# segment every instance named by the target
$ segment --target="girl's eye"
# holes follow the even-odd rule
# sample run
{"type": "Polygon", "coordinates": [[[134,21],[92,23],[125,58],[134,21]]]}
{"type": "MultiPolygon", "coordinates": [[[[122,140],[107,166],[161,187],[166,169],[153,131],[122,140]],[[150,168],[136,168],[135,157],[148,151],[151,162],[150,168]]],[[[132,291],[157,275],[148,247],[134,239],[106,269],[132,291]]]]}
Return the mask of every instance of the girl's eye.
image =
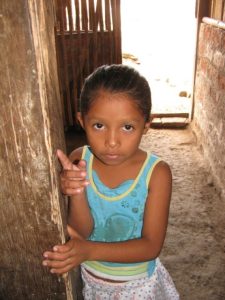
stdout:
{"type": "Polygon", "coordinates": [[[134,130],[134,127],[131,125],[124,125],[123,129],[126,131],[130,131],[134,130]]]}
{"type": "Polygon", "coordinates": [[[97,123],[93,125],[94,128],[98,130],[104,129],[102,128],[104,127],[103,124],[99,123],[97,123]]]}

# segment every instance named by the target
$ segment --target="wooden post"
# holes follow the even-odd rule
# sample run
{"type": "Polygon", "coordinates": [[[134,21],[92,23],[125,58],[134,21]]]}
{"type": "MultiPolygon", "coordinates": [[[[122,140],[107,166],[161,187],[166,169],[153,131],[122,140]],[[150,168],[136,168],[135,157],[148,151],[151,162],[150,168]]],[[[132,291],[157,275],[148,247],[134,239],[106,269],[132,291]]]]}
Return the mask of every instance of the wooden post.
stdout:
{"type": "Polygon", "coordinates": [[[43,252],[54,245],[65,241],[66,215],[65,203],[59,191],[58,178],[59,165],[55,153],[57,148],[65,149],[62,113],[62,107],[59,94],[56,61],[54,29],[53,0],[1,0],[0,7],[0,145],[0,175],[1,179],[0,196],[0,299],[9,300],[33,299],[37,300],[55,299],[78,299],[77,295],[72,289],[71,275],[60,277],[51,274],[42,266],[43,252]]]}

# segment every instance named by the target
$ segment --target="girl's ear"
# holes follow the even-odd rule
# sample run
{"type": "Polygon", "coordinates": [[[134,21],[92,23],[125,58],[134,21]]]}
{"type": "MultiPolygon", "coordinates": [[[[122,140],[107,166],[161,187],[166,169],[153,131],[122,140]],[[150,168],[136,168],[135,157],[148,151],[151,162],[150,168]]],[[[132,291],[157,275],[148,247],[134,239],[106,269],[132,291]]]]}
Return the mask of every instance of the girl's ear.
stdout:
{"type": "Polygon", "coordinates": [[[144,129],[143,134],[146,134],[148,131],[150,127],[151,121],[147,122],[146,121],[144,129]]]}
{"type": "Polygon", "coordinates": [[[79,122],[82,128],[84,129],[84,124],[83,119],[80,112],[77,112],[77,119],[79,122]]]}

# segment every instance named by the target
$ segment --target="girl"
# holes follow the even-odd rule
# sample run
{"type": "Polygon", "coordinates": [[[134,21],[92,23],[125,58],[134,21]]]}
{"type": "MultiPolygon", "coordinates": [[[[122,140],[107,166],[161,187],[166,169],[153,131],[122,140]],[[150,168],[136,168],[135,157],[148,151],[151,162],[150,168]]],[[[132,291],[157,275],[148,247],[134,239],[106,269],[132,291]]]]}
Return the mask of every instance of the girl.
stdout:
{"type": "Polygon", "coordinates": [[[155,155],[147,153],[139,148],[140,142],[143,134],[147,133],[150,125],[151,95],[148,83],[135,69],[124,65],[101,66],[86,79],[81,94],[81,108],[78,119],[86,133],[88,145],[73,151],[70,156],[70,161],[59,149],[57,153],[64,170],[61,177],[62,192],[71,196],[68,220],[68,229],[71,239],[66,244],[53,247],[53,251],[45,251],[43,265],[48,266],[52,273],[61,274],[67,272],[76,266],[81,265],[81,272],[84,284],[84,299],[152,299],[173,300],[180,299],[170,276],[158,258],[164,242],[167,226],[171,194],[172,178],[169,166],[155,155]]]}

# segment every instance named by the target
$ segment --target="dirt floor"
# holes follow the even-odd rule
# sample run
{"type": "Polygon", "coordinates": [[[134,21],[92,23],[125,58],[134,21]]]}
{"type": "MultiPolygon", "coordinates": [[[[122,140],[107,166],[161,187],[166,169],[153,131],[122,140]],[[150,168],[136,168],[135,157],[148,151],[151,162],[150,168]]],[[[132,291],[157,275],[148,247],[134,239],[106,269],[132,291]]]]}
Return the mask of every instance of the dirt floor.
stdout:
{"type": "Polygon", "coordinates": [[[224,210],[225,206],[214,186],[213,179],[208,171],[207,164],[202,157],[200,149],[197,144],[195,136],[190,129],[180,130],[152,130],[143,138],[142,147],[147,151],[151,151],[157,154],[169,163],[172,169],[173,177],[173,191],[168,231],[163,250],[160,257],[172,276],[179,292],[182,300],[225,300],[225,228],[222,213],[224,214],[224,210]]]}
{"type": "MultiPolygon", "coordinates": [[[[225,222],[223,217],[225,205],[220,196],[213,183],[213,179],[208,170],[208,165],[204,160],[194,134],[191,129],[186,128],[181,130],[165,129],[151,129],[147,135],[142,140],[141,147],[147,151],[157,154],[170,164],[173,175],[173,191],[167,236],[160,258],[170,273],[180,294],[182,300],[225,300],[225,222]]],[[[67,141],[68,153],[72,150],[75,145],[81,145],[85,142],[82,134],[77,134],[74,141],[74,133],[71,132],[67,134],[67,141]]]]}

